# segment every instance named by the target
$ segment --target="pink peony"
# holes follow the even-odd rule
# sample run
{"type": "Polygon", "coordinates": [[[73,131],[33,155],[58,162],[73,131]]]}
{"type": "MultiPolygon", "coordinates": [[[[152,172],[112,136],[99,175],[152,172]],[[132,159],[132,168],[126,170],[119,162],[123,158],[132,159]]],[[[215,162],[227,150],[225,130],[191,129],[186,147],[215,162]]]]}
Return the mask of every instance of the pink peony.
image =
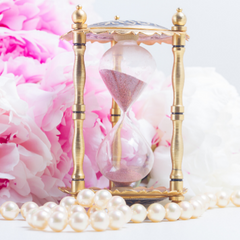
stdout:
{"type": "MultiPolygon", "coordinates": [[[[24,31],[35,30],[40,30],[53,33],[57,35],[61,35],[69,31],[72,23],[71,16],[75,8],[79,1],[69,0],[28,0],[20,0],[16,1],[12,0],[3,0],[0,4],[0,26],[6,27],[15,31],[26,30],[24,31]]],[[[88,16],[88,23],[95,22],[99,21],[101,19],[93,12],[92,0],[85,0],[81,2],[88,16]]]]}
{"type": "MultiPolygon", "coordinates": [[[[17,124],[18,128],[5,121],[2,125],[11,132],[7,133],[4,128],[0,134],[1,147],[6,149],[5,144],[9,145],[9,150],[1,151],[0,164],[2,164],[0,178],[0,201],[11,200],[21,203],[29,200],[33,200],[41,204],[47,201],[58,201],[64,194],[58,190],[58,186],[70,186],[72,169],[72,149],[73,123],[71,113],[74,92],[72,79],[73,53],[63,53],[72,49],[70,43],[59,41],[57,34],[61,34],[70,29],[71,23],[70,16],[76,6],[64,1],[62,5],[57,1],[7,1],[0,4],[1,19],[0,23],[1,27],[0,36],[1,42],[0,49],[1,53],[0,72],[7,90],[15,94],[13,99],[12,94],[5,94],[8,101],[16,107],[15,111],[20,111],[24,108],[17,124]],[[23,136],[16,134],[26,128],[27,133],[23,136]],[[36,134],[43,143],[39,143],[33,138],[36,134]],[[5,160],[10,153],[12,163],[5,160]],[[19,191],[20,187],[26,190],[19,191]],[[39,146],[37,150],[33,146],[39,146]],[[63,14],[59,14],[62,10],[63,14]],[[64,29],[66,25],[68,29],[64,29]]],[[[99,60],[103,51],[99,44],[87,44],[87,49],[85,57],[87,69],[87,81],[85,94],[86,114],[86,120],[84,124],[84,135],[86,139],[86,153],[84,161],[84,171],[86,175],[86,186],[107,187],[109,182],[99,171],[95,161],[95,154],[100,143],[104,137],[105,127],[102,123],[108,119],[109,108],[104,105],[111,105],[111,97],[107,93],[108,101],[102,101],[101,107],[98,103],[97,93],[103,96],[107,90],[99,78],[97,69],[99,60]],[[102,108],[108,109],[105,114],[101,112],[102,108]],[[93,55],[98,61],[94,60],[93,55]]],[[[92,11],[89,0],[85,9],[92,11]]],[[[1,111],[5,113],[4,105],[0,106],[1,111]]],[[[92,19],[98,18],[91,13],[92,19]]],[[[13,116],[9,111],[8,118],[13,116]]]]}
{"type": "Polygon", "coordinates": [[[31,31],[14,31],[1,27],[0,28],[0,48],[1,58],[3,61],[7,61],[12,58],[15,58],[21,56],[38,60],[39,63],[45,63],[49,59],[66,50],[70,51],[72,49],[70,44],[66,42],[59,41],[59,36],[49,33],[42,31],[33,30],[31,31]]]}
{"type": "MultiPolygon", "coordinates": [[[[71,108],[73,104],[73,96],[74,92],[72,78],[73,53],[65,53],[64,54],[60,54],[47,64],[46,74],[39,85],[29,83],[18,85],[18,91],[21,98],[28,103],[29,107],[28,113],[34,120],[47,136],[51,143],[51,150],[53,157],[51,165],[46,168],[45,172],[56,178],[63,180],[66,186],[69,186],[71,181],[72,165],[72,149],[73,123],[71,113],[71,108]]],[[[108,187],[108,180],[102,177],[96,164],[95,158],[98,147],[104,137],[102,130],[101,120],[96,112],[102,110],[98,104],[97,94],[94,91],[85,93],[86,115],[86,119],[84,123],[85,152],[84,169],[86,176],[86,187],[94,186],[103,187],[108,187]]],[[[111,103],[111,97],[108,96],[109,103],[111,103]]],[[[98,81],[101,79],[94,79],[98,81]]]]}
{"type": "MultiPolygon", "coordinates": [[[[44,188],[44,183],[42,180],[42,175],[45,169],[50,163],[52,158],[50,150],[51,145],[47,137],[27,114],[27,104],[19,98],[13,77],[1,77],[0,86],[0,106],[1,112],[0,123],[1,135],[0,139],[1,143],[0,166],[0,177],[1,181],[0,200],[0,204],[7,200],[11,200],[19,202],[42,199],[48,197],[47,191],[44,188]]],[[[59,181],[60,186],[64,184],[59,181]]]]}
{"type": "MultiPolygon", "coordinates": [[[[35,121],[38,127],[49,141],[48,150],[51,154],[51,159],[42,171],[41,176],[41,186],[46,193],[41,196],[29,195],[29,199],[33,199],[39,203],[43,203],[48,200],[58,200],[64,195],[58,190],[58,186],[70,186],[72,169],[72,152],[73,122],[71,116],[71,107],[73,103],[73,96],[74,92],[72,79],[71,78],[72,74],[73,54],[71,53],[60,54],[51,61],[48,62],[40,84],[27,83],[18,85],[17,90],[20,97],[26,104],[25,114],[35,121]]],[[[108,180],[100,173],[95,160],[96,153],[99,146],[105,135],[105,127],[102,123],[103,119],[108,119],[110,104],[111,106],[111,98],[109,94],[106,95],[105,102],[109,107],[106,116],[102,112],[101,119],[96,112],[101,112],[101,108],[98,103],[98,89],[93,90],[89,92],[86,90],[85,96],[86,112],[86,119],[84,123],[84,133],[86,148],[84,163],[84,171],[86,175],[86,187],[108,187],[108,180]]],[[[8,189],[10,188],[9,184],[10,178],[1,178],[1,188],[8,189]]],[[[90,66],[91,72],[87,70],[89,79],[94,66],[90,66]]],[[[100,83],[100,79],[92,77],[91,80],[100,83]]],[[[108,92],[102,88],[99,94],[108,92]]],[[[108,108],[102,103],[102,107],[106,109],[108,108]]],[[[25,199],[19,200],[17,200],[24,203],[25,199]]],[[[94,72],[97,72],[97,64],[94,72]]],[[[27,178],[23,173],[22,177],[27,178]]],[[[12,82],[17,81],[12,78],[12,82]]]]}
{"type": "Polygon", "coordinates": [[[11,0],[7,0],[2,2],[0,6],[1,20],[1,26],[3,26],[16,31],[23,30],[43,30],[47,31],[52,32],[59,35],[68,30],[66,26],[63,21],[64,27],[59,24],[59,21],[62,21],[61,11],[63,7],[68,12],[72,7],[66,2],[68,1],[63,1],[59,4],[59,1],[45,1],[25,0],[17,1],[11,0]],[[60,4],[65,6],[59,7],[60,4]]]}
{"type": "Polygon", "coordinates": [[[25,82],[32,83],[37,83],[42,80],[43,75],[46,70],[46,65],[44,64],[40,64],[37,60],[30,58],[22,57],[18,57],[14,59],[10,58],[7,62],[0,60],[0,72],[2,76],[5,76],[9,74],[13,74],[17,77],[15,79],[16,84],[27,83],[25,82]]]}

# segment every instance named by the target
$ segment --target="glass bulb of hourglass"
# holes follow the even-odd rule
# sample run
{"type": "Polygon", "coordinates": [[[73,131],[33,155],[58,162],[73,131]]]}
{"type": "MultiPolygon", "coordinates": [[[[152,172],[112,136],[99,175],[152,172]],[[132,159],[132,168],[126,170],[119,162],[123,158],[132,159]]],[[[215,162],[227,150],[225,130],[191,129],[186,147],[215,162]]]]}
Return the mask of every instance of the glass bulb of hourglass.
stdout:
{"type": "Polygon", "coordinates": [[[121,109],[121,118],[115,126],[104,139],[99,148],[97,155],[97,163],[102,174],[110,180],[114,182],[116,186],[131,186],[133,182],[139,181],[143,178],[150,172],[153,165],[153,154],[150,146],[136,127],[129,118],[127,112],[132,104],[134,103],[146,86],[155,70],[156,66],[155,62],[151,55],[148,51],[141,47],[133,40],[124,40],[118,42],[115,46],[108,50],[101,59],[99,72],[110,93],[121,109]]]}

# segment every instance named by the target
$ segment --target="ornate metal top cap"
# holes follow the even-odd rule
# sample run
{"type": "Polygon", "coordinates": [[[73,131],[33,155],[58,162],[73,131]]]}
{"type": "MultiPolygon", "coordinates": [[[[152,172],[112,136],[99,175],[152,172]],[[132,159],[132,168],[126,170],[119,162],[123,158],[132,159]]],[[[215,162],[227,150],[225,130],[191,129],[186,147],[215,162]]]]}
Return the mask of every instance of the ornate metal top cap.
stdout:
{"type": "Polygon", "coordinates": [[[140,30],[138,29],[145,30],[168,30],[168,29],[159,25],[152,23],[140,21],[130,20],[119,20],[119,16],[115,16],[115,20],[111,21],[107,21],[94,24],[90,25],[89,26],[90,29],[121,29],[136,30],[140,30]]]}
{"type": "MultiPolygon", "coordinates": [[[[172,44],[172,37],[175,33],[179,35],[186,32],[186,27],[182,26],[186,23],[186,16],[183,14],[181,8],[177,9],[177,13],[173,17],[173,21],[175,25],[171,30],[157,24],[147,22],[131,20],[120,20],[120,16],[115,16],[115,20],[102,22],[94,24],[88,26],[85,24],[87,17],[81,6],[77,6],[77,10],[72,14],[72,19],[74,23],[71,27],[76,31],[84,32],[86,35],[86,40],[90,42],[97,42],[104,43],[111,42],[115,38],[112,36],[119,35],[134,35],[138,36],[137,44],[143,43],[149,45],[163,42],[168,44],[172,44]]],[[[72,30],[60,38],[69,41],[73,39],[72,30]]],[[[187,34],[186,39],[190,38],[187,34]]]]}
{"type": "Polygon", "coordinates": [[[174,14],[172,18],[172,23],[176,26],[184,26],[186,24],[187,20],[187,19],[184,13],[183,13],[181,8],[178,8],[177,11],[178,12],[174,14]]]}
{"type": "Polygon", "coordinates": [[[115,20],[102,22],[94,24],[88,26],[89,31],[86,35],[88,41],[95,42],[95,41],[104,43],[105,42],[109,42],[114,39],[113,35],[134,35],[138,37],[137,43],[143,43],[151,45],[157,42],[161,43],[162,42],[170,43],[173,33],[166,28],[156,24],[147,22],[131,20],[120,20],[120,16],[115,16],[115,20]]]}
{"type": "Polygon", "coordinates": [[[82,10],[82,6],[78,5],[77,4],[76,9],[73,13],[72,16],[72,20],[74,23],[75,24],[83,24],[85,23],[87,19],[87,15],[86,15],[85,11],[82,10]]]}

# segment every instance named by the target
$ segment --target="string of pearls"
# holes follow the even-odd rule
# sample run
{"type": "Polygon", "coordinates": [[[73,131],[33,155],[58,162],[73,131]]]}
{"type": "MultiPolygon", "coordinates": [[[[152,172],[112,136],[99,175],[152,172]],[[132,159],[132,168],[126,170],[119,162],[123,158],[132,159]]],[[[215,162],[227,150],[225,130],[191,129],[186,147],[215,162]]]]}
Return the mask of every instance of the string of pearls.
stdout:
{"type": "Polygon", "coordinates": [[[178,204],[171,202],[165,205],[165,207],[158,203],[151,204],[147,210],[142,204],[135,204],[130,207],[126,205],[125,200],[119,196],[112,196],[111,193],[106,190],[100,190],[95,193],[89,189],[85,189],[80,191],[76,198],[68,196],[63,198],[58,206],[55,202],[48,202],[40,207],[35,202],[27,202],[23,204],[20,210],[17,204],[10,201],[6,202],[1,206],[0,211],[1,215],[7,220],[12,220],[17,217],[20,211],[22,216],[31,227],[40,230],[44,230],[48,225],[54,232],[60,232],[64,230],[68,223],[75,232],[83,232],[91,223],[92,228],[97,231],[105,231],[108,227],[114,230],[117,230],[121,228],[130,221],[137,223],[143,222],[147,217],[153,222],[160,222],[165,218],[170,221],[175,221],[179,219],[186,220],[200,217],[206,210],[215,207],[216,205],[221,208],[225,207],[229,204],[230,200],[235,206],[240,207],[240,190],[234,192],[230,195],[223,191],[216,194],[209,193],[193,197],[190,201],[183,201],[178,204]]]}

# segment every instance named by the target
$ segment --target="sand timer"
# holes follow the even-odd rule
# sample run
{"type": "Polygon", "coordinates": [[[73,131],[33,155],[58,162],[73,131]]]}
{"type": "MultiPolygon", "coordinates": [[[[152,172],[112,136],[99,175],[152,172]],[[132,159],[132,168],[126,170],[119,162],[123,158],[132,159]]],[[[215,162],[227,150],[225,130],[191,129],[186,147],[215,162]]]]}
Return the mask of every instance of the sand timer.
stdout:
{"type": "Polygon", "coordinates": [[[139,181],[149,173],[152,167],[154,159],[151,147],[146,141],[139,130],[132,122],[128,115],[131,106],[136,100],[146,86],[155,70],[156,66],[154,59],[148,51],[137,44],[137,35],[133,35],[121,36],[115,35],[114,38],[117,44],[108,50],[103,56],[100,62],[100,66],[99,71],[102,78],[109,91],[121,110],[121,118],[112,130],[104,139],[99,148],[96,159],[97,163],[102,174],[114,183],[115,187],[133,186],[135,182],[139,181]]]}
{"type": "Polygon", "coordinates": [[[73,72],[73,78],[75,93],[74,104],[72,110],[72,117],[74,121],[74,132],[72,149],[73,157],[73,164],[72,183],[71,188],[59,188],[64,192],[74,196],[85,187],[83,165],[85,150],[83,131],[83,122],[85,118],[84,89],[86,77],[84,57],[87,42],[111,43],[111,48],[105,53],[100,62],[99,71],[101,76],[113,98],[112,105],[110,111],[113,128],[106,137],[100,146],[96,159],[100,170],[107,178],[114,182],[115,188],[110,185],[109,191],[114,195],[118,195],[131,200],[149,199],[155,201],[160,200],[165,197],[170,197],[171,201],[179,202],[184,199],[183,194],[187,191],[183,187],[182,160],[183,156],[182,123],[184,110],[182,96],[184,81],[184,74],[183,57],[185,49],[185,41],[189,38],[186,32],[186,17],[181,8],[178,8],[172,19],[174,25],[170,30],[154,23],[131,20],[122,20],[116,15],[115,20],[102,22],[90,25],[86,24],[87,16],[80,5],[72,15],[72,30],[61,38],[72,42],[75,56],[73,72]],[[150,80],[155,68],[155,63],[152,57],[141,45],[152,45],[156,43],[172,44],[173,60],[172,80],[173,96],[173,104],[170,111],[173,131],[170,150],[171,154],[172,168],[170,176],[170,188],[136,187],[134,183],[140,180],[148,174],[152,167],[154,159],[150,146],[146,142],[136,124],[129,119],[128,112],[131,106],[141,93],[150,80]]]}

